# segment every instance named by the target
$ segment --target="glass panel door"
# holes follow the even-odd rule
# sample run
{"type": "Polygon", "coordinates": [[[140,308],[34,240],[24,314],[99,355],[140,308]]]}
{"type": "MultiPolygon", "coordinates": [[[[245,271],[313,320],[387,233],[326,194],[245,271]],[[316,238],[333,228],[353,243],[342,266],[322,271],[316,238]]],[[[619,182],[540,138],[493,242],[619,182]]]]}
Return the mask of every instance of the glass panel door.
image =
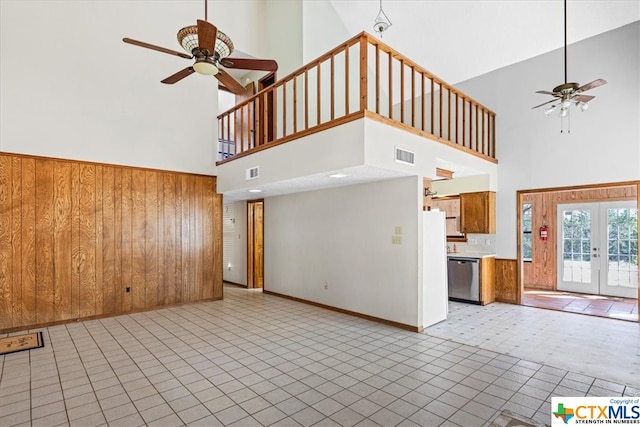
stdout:
{"type": "Polygon", "coordinates": [[[605,244],[600,246],[601,250],[601,261],[600,294],[607,295],[632,298],[637,298],[638,280],[638,210],[633,202],[603,203],[601,213],[606,223],[602,237],[605,244]]]}
{"type": "Polygon", "coordinates": [[[638,298],[638,211],[635,202],[629,201],[607,202],[558,205],[557,214],[557,223],[560,227],[558,235],[558,290],[632,298],[638,298]]]}
{"type": "Polygon", "coordinates": [[[598,263],[597,256],[592,256],[595,252],[593,239],[598,237],[598,213],[597,206],[589,206],[593,204],[582,204],[578,205],[558,205],[557,214],[557,223],[559,228],[558,237],[557,254],[558,280],[557,289],[564,291],[597,294],[599,290],[598,263]]]}

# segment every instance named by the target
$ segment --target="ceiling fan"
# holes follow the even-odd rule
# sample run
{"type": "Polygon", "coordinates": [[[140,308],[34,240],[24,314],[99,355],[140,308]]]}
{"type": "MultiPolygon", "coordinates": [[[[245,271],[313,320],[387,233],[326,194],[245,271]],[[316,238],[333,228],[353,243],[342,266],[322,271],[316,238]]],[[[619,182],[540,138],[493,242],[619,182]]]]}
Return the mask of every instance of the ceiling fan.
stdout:
{"type": "Polygon", "coordinates": [[[566,117],[571,106],[574,105],[585,111],[589,106],[588,102],[595,98],[595,96],[582,94],[586,91],[603,85],[607,83],[604,79],[597,79],[589,83],[583,85],[573,82],[568,82],[567,75],[567,0],[564,0],[564,75],[565,79],[563,84],[557,86],[551,91],[535,91],[537,93],[554,96],[554,99],[533,107],[533,109],[549,104],[553,104],[543,110],[548,115],[560,107],[560,117],[566,117]]]}
{"type": "Polygon", "coordinates": [[[242,94],[246,91],[244,86],[222,68],[252,70],[275,72],[278,66],[276,61],[268,59],[240,58],[232,58],[228,56],[234,51],[234,46],[230,38],[212,24],[207,21],[207,0],[205,0],[205,16],[204,20],[197,19],[197,25],[188,26],[179,30],[177,34],[178,41],[187,54],[129,38],[123,38],[123,42],[134,45],[188,59],[195,59],[195,63],[160,81],[166,84],[173,84],[196,72],[200,74],[215,76],[227,89],[236,94],[242,94]]]}

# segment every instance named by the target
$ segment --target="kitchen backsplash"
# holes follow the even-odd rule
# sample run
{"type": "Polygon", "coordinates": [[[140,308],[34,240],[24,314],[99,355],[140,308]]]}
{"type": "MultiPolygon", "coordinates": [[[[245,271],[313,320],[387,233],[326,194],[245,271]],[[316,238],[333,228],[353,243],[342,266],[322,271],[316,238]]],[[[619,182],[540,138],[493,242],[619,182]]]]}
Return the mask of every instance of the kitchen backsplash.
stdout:
{"type": "Polygon", "coordinates": [[[495,234],[467,234],[467,242],[447,242],[447,246],[450,248],[450,252],[453,252],[453,247],[455,243],[457,252],[486,253],[495,253],[495,234]]]}

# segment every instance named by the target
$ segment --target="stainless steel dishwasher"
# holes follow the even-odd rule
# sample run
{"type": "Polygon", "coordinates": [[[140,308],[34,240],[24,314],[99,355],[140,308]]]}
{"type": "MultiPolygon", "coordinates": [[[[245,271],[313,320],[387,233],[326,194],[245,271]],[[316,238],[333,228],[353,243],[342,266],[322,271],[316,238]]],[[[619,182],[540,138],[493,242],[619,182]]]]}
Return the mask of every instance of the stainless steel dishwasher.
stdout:
{"type": "Polygon", "coordinates": [[[448,257],[448,283],[449,299],[459,301],[471,302],[480,304],[480,260],[476,258],[456,257],[448,257]]]}

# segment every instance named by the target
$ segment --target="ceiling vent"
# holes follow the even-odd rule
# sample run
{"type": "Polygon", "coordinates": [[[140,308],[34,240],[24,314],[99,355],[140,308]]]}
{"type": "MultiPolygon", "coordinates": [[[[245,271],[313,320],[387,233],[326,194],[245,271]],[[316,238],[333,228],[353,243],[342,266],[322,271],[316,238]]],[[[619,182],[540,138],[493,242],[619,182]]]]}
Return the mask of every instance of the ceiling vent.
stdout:
{"type": "Polygon", "coordinates": [[[408,164],[413,165],[415,164],[415,153],[402,149],[398,147],[395,147],[395,160],[396,162],[408,164]]]}
{"type": "Polygon", "coordinates": [[[250,180],[259,178],[259,167],[255,166],[257,167],[254,167],[246,169],[246,180],[250,180]]]}

